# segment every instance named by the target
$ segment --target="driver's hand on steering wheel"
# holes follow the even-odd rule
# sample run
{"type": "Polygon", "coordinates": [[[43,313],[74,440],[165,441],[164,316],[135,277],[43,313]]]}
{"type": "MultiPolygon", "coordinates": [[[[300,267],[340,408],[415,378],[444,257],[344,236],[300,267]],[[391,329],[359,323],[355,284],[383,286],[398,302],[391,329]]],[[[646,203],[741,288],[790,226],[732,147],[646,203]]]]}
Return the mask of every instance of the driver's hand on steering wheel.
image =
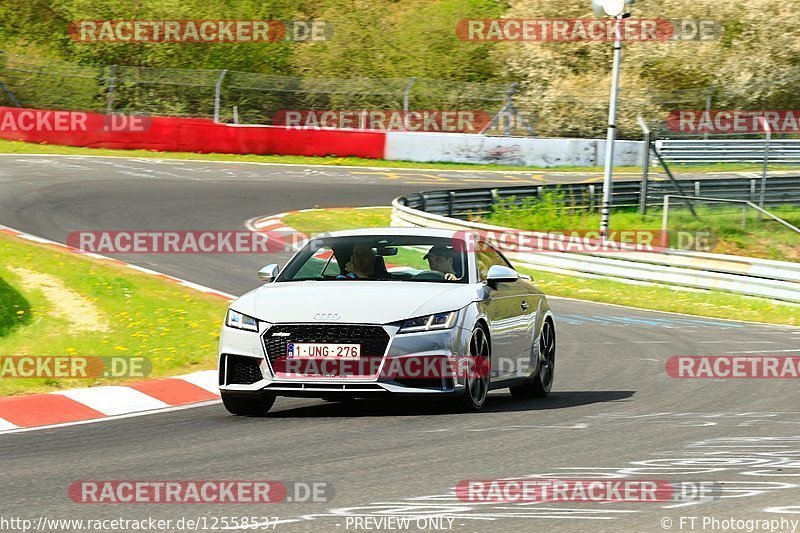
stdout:
{"type": "Polygon", "coordinates": [[[455,274],[451,273],[445,273],[444,275],[444,279],[447,280],[453,281],[458,279],[455,274]]]}

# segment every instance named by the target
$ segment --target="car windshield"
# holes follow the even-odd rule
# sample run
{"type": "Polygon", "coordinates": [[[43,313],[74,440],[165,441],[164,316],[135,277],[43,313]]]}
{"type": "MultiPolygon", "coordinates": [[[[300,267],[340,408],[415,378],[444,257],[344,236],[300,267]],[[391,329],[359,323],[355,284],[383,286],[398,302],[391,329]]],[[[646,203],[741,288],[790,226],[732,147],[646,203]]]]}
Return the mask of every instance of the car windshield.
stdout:
{"type": "Polygon", "coordinates": [[[465,243],[451,238],[418,236],[369,235],[365,236],[342,236],[315,239],[308,243],[277,278],[275,282],[308,281],[329,281],[344,282],[356,280],[459,283],[468,283],[465,243]]]}

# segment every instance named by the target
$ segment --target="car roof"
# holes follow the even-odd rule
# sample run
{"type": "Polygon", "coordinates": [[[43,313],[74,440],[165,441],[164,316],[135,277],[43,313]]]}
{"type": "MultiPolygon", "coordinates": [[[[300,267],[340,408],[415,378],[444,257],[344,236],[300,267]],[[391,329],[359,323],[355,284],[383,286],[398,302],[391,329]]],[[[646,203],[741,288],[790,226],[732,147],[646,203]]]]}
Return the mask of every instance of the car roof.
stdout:
{"type": "Polygon", "coordinates": [[[426,228],[409,228],[386,227],[382,228],[371,228],[344,230],[332,232],[326,232],[315,237],[333,237],[356,236],[378,236],[382,235],[393,236],[414,236],[431,237],[456,238],[463,239],[465,231],[461,230],[457,231],[453,230],[426,228]]]}

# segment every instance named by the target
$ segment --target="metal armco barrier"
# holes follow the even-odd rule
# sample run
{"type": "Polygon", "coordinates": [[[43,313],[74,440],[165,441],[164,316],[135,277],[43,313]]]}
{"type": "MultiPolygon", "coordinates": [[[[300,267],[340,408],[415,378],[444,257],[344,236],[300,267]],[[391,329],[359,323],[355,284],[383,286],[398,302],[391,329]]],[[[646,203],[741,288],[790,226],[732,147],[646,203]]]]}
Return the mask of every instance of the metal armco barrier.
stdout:
{"type": "MultiPolygon", "coordinates": [[[[606,278],[631,283],[655,283],[689,288],[714,290],[800,303],[800,263],[783,262],[744,257],[674,250],[663,253],[632,252],[616,253],[571,253],[550,251],[529,253],[507,253],[508,258],[517,264],[539,270],[571,275],[606,278]]],[[[471,222],[445,215],[449,213],[475,213],[489,206],[492,198],[509,197],[511,188],[488,190],[472,190],[465,196],[462,191],[442,191],[434,193],[418,193],[395,199],[392,204],[391,225],[402,227],[429,227],[467,231],[472,230],[501,232],[514,230],[498,226],[471,222]]]]}
{"type": "MultiPolygon", "coordinates": [[[[759,163],[764,160],[766,143],[765,139],[753,140],[689,140],[664,139],[655,141],[655,147],[666,161],[674,163],[707,163],[740,162],[759,163]]],[[[769,143],[769,164],[800,164],[800,140],[781,140],[771,139],[769,143]]]]}
{"type": "MultiPolygon", "coordinates": [[[[409,194],[399,199],[406,206],[429,213],[464,219],[471,215],[481,215],[490,212],[492,205],[505,201],[518,204],[529,198],[539,197],[546,191],[560,190],[575,207],[598,207],[602,199],[602,183],[592,184],[568,184],[510,187],[491,189],[466,189],[447,191],[432,191],[409,194]]],[[[761,178],[748,179],[722,179],[678,180],[684,193],[693,196],[710,196],[723,199],[737,199],[758,202],[761,178]]],[[[767,178],[765,205],[777,205],[800,203],[800,176],[767,178]]],[[[613,202],[614,207],[640,207],[641,181],[622,181],[614,183],[613,202]]],[[[664,196],[676,194],[674,187],[667,181],[649,181],[646,202],[648,206],[662,206],[664,196]]]]}

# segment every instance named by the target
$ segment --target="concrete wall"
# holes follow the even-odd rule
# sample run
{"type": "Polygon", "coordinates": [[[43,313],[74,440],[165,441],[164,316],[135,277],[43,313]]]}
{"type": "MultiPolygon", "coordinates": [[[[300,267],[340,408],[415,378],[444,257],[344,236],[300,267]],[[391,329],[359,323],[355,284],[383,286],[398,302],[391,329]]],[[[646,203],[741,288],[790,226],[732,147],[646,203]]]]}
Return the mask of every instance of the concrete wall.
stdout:
{"type": "MultiPolygon", "coordinates": [[[[602,166],[604,162],[606,141],[602,139],[532,138],[515,137],[511,138],[492,137],[464,134],[418,133],[388,132],[384,159],[423,162],[445,162],[495,164],[550,167],[559,166],[602,166]]],[[[641,141],[617,141],[615,148],[615,166],[641,166],[643,145],[641,141]]]]}

